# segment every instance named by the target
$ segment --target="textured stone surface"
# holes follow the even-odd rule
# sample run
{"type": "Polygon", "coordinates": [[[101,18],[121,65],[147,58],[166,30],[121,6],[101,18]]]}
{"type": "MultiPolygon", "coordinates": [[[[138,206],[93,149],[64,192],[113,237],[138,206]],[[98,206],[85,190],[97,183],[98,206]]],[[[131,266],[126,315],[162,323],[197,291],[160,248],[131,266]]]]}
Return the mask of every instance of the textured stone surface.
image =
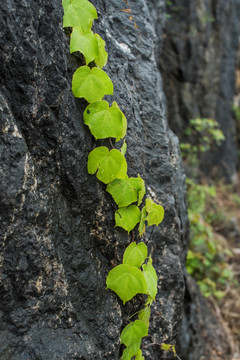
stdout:
{"type": "MultiPolygon", "coordinates": [[[[237,143],[237,147],[239,150],[240,146],[240,122],[239,117],[240,117],[239,113],[240,105],[240,38],[239,40],[237,56],[237,60],[236,77],[235,93],[234,100],[234,108],[239,110],[238,111],[237,113],[235,109],[235,112],[234,113],[236,126],[237,132],[236,137],[237,143]]],[[[240,169],[240,155],[238,151],[238,172],[240,169]]]]}
{"type": "MultiPolygon", "coordinates": [[[[226,139],[222,147],[211,154],[207,154],[202,160],[202,169],[206,175],[219,175],[228,180],[235,180],[237,162],[236,131],[232,111],[235,80],[236,53],[240,31],[240,0],[218,0],[214,1],[206,0],[189,1],[185,0],[172,0],[166,8],[166,20],[163,35],[162,46],[158,48],[158,62],[163,78],[164,88],[168,105],[168,117],[171,128],[182,140],[183,132],[191,118],[198,116],[202,117],[213,118],[218,121],[226,139]]],[[[162,30],[158,33],[162,36],[162,30]]]]}
{"type": "MultiPolygon", "coordinates": [[[[0,313],[0,358],[11,360],[98,359],[119,360],[119,333],[129,314],[141,305],[141,298],[129,303],[125,308],[113,293],[105,291],[105,281],[108,271],[120,261],[123,251],[131,239],[124,231],[114,228],[114,216],[115,206],[109,194],[105,192],[104,186],[86,172],[87,154],[96,145],[87,128],[83,126],[82,113],[86,105],[85,101],[74,99],[71,92],[71,78],[74,71],[81,63],[78,57],[70,56],[68,41],[62,28],[62,8],[59,0],[46,0],[31,2],[21,0],[7,0],[0,3],[1,18],[0,59],[1,163],[0,194],[1,198],[0,313]]],[[[183,266],[186,247],[185,238],[187,220],[183,185],[184,177],[178,151],[178,141],[167,127],[161,82],[154,59],[154,34],[151,17],[143,0],[132,3],[134,18],[140,30],[135,29],[127,14],[120,10],[126,5],[120,0],[93,1],[99,13],[99,18],[94,27],[106,41],[109,54],[109,65],[105,68],[113,80],[115,88],[114,98],[128,117],[128,132],[127,136],[129,175],[141,174],[146,181],[149,196],[162,203],[166,211],[165,220],[159,228],[146,235],[159,277],[159,294],[156,302],[149,336],[146,340],[144,350],[148,359],[167,358],[160,351],[159,344],[163,341],[175,342],[180,323],[184,290],[183,266]]]]}
{"type": "Polygon", "coordinates": [[[178,346],[177,347],[179,356],[184,360],[231,360],[233,355],[231,349],[231,339],[225,329],[222,322],[216,317],[216,313],[212,310],[210,306],[202,296],[194,280],[189,276],[187,276],[186,281],[185,304],[185,310],[181,329],[179,332],[178,346]]]}

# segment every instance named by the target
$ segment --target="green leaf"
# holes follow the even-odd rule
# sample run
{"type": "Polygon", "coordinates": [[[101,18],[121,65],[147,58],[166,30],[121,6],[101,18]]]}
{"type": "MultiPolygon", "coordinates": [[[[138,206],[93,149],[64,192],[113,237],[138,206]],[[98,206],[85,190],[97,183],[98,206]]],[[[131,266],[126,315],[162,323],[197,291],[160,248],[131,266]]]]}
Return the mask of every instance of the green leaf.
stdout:
{"type": "Polygon", "coordinates": [[[117,142],[120,139],[123,133],[123,115],[120,109],[113,106],[109,107],[108,101],[97,101],[88,105],[84,112],[83,119],[84,117],[84,123],[89,126],[91,132],[96,139],[102,139],[110,137],[116,138],[117,142]]]}
{"type": "Polygon", "coordinates": [[[136,245],[136,242],[132,242],[126,249],[123,256],[123,264],[126,264],[131,266],[135,266],[138,268],[140,268],[146,258],[148,253],[147,246],[142,242],[136,245]]]}
{"type": "Polygon", "coordinates": [[[113,95],[113,85],[111,80],[108,76],[104,71],[100,69],[95,67],[91,69],[87,66],[82,66],[76,70],[73,76],[72,85],[73,96],[80,98],[84,98],[90,103],[97,101],[102,99],[105,94],[113,95]]]}
{"type": "Polygon", "coordinates": [[[127,145],[125,139],[123,143],[123,144],[120,150],[123,155],[124,156],[125,156],[127,148],[127,145]]]}
{"type": "Polygon", "coordinates": [[[134,202],[138,201],[138,205],[141,203],[142,197],[145,192],[145,187],[144,182],[138,175],[138,178],[128,178],[121,180],[115,180],[108,185],[106,190],[111,194],[114,200],[117,204],[120,207],[124,207],[129,205],[134,202]]]}
{"type": "Polygon", "coordinates": [[[95,62],[97,66],[101,68],[105,66],[107,63],[108,58],[108,54],[105,50],[105,41],[97,34],[95,34],[96,39],[98,43],[98,54],[96,58],[95,57],[95,62]]]}
{"type": "Polygon", "coordinates": [[[136,342],[129,347],[125,348],[122,356],[120,360],[131,360],[133,356],[137,356],[138,352],[142,350],[140,350],[141,340],[140,340],[136,342]]]}
{"type": "Polygon", "coordinates": [[[106,184],[117,178],[125,178],[127,170],[127,163],[124,157],[119,150],[113,149],[110,152],[107,147],[102,146],[98,147],[91,151],[88,157],[88,171],[91,175],[97,172],[97,178],[101,181],[106,184]]]}
{"type": "Polygon", "coordinates": [[[143,267],[143,272],[147,285],[147,292],[151,297],[154,301],[157,293],[157,284],[158,280],[156,272],[150,261],[148,264],[143,264],[142,269],[143,267]]]}
{"type": "Polygon", "coordinates": [[[143,197],[144,196],[146,191],[145,190],[145,183],[143,179],[138,175],[138,177],[136,178],[130,178],[130,181],[133,187],[135,187],[138,192],[138,205],[140,205],[142,201],[143,197]]]}
{"type": "Polygon", "coordinates": [[[71,35],[70,48],[70,53],[77,51],[80,51],[84,55],[86,60],[86,65],[95,60],[96,65],[101,68],[107,64],[108,55],[105,49],[105,42],[99,35],[92,32],[90,27],[82,29],[83,28],[79,27],[74,27],[71,35]]]}
{"type": "Polygon", "coordinates": [[[96,38],[92,31],[88,29],[84,31],[79,27],[74,27],[71,35],[70,48],[70,53],[77,51],[80,51],[84,56],[86,60],[86,64],[88,64],[95,59],[98,55],[98,43],[96,38]]]}
{"type": "Polygon", "coordinates": [[[126,346],[130,346],[135,343],[138,343],[143,337],[148,335],[148,328],[146,324],[140,320],[134,320],[136,321],[132,322],[125,327],[122,332],[120,338],[122,343],[126,346]]]}
{"type": "Polygon", "coordinates": [[[146,210],[148,214],[146,219],[148,222],[148,226],[154,225],[158,226],[162,221],[164,217],[164,209],[161,205],[157,205],[155,202],[150,199],[146,199],[146,210]]]}
{"type": "Polygon", "coordinates": [[[150,306],[147,306],[139,312],[138,316],[139,320],[143,321],[147,326],[148,328],[149,326],[150,315],[151,313],[150,306]]]}
{"type": "Polygon", "coordinates": [[[144,356],[143,358],[141,348],[136,355],[135,360],[144,360],[144,356]]]}
{"type": "Polygon", "coordinates": [[[135,205],[131,205],[128,207],[123,207],[119,209],[115,212],[115,216],[116,226],[122,227],[124,229],[129,232],[133,229],[140,220],[141,213],[140,212],[139,208],[135,205]]]}
{"type": "MultiPolygon", "coordinates": [[[[119,139],[124,137],[126,135],[127,127],[127,120],[124,114],[121,111],[122,117],[122,125],[123,123],[122,133],[119,138],[119,139]]],[[[120,109],[116,101],[113,101],[112,106],[113,107],[114,107],[120,110],[120,109]]]]}
{"type": "Polygon", "coordinates": [[[140,236],[144,234],[145,232],[145,223],[147,216],[146,210],[146,206],[145,205],[142,209],[141,213],[141,217],[139,227],[139,234],[140,236]]]}
{"type": "Polygon", "coordinates": [[[77,27],[81,26],[84,29],[89,28],[89,26],[94,19],[97,19],[97,12],[95,8],[89,1],[85,0],[63,0],[62,3],[64,10],[63,23],[63,27],[77,27]]]}
{"type": "Polygon", "coordinates": [[[176,354],[175,345],[168,344],[164,343],[162,343],[161,345],[161,349],[164,351],[171,352],[173,352],[175,356],[176,354]]]}
{"type": "Polygon", "coordinates": [[[110,289],[116,293],[120,297],[124,304],[131,299],[138,293],[142,293],[146,294],[146,287],[147,287],[145,278],[142,272],[138,269],[125,264],[121,264],[113,268],[109,273],[106,281],[107,285],[107,289],[110,289]]]}
{"type": "Polygon", "coordinates": [[[108,185],[106,189],[112,196],[114,200],[120,208],[121,207],[125,207],[131,204],[132,203],[137,201],[138,195],[137,191],[131,184],[128,177],[128,179],[120,180],[118,179],[113,181],[109,184],[108,185]]]}

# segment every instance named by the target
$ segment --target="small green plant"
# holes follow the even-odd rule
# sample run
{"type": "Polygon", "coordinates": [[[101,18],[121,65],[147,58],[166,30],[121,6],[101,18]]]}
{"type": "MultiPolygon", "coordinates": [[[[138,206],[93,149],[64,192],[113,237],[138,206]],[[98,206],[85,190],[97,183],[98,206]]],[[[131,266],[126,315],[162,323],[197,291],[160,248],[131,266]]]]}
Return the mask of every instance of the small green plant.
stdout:
{"type": "Polygon", "coordinates": [[[198,117],[190,120],[190,123],[185,132],[186,137],[190,140],[180,145],[185,163],[189,169],[188,173],[192,176],[186,179],[187,187],[188,212],[190,223],[190,244],[188,253],[186,266],[188,273],[194,276],[204,296],[208,297],[212,295],[216,298],[219,299],[225,295],[224,289],[224,285],[232,279],[233,274],[228,268],[226,262],[226,257],[230,255],[219,242],[218,238],[216,237],[211,224],[211,217],[216,216],[207,210],[207,205],[213,203],[216,196],[216,187],[197,183],[199,160],[201,154],[210,150],[215,143],[218,147],[224,140],[224,136],[217,122],[212,119],[198,117]]]}
{"type": "Polygon", "coordinates": [[[228,267],[226,261],[227,257],[231,256],[231,252],[224,248],[224,247],[216,236],[210,223],[211,214],[207,210],[207,205],[213,202],[216,196],[216,188],[213,186],[202,185],[196,184],[193,180],[187,179],[188,193],[187,191],[188,203],[188,212],[190,223],[190,238],[191,240],[188,253],[186,267],[189,274],[193,275],[197,282],[203,295],[207,297],[212,296],[219,299],[225,296],[225,285],[231,281],[233,277],[233,273],[228,267]]]}
{"type": "Polygon", "coordinates": [[[163,343],[162,345],[161,343],[161,349],[164,351],[166,351],[174,354],[174,357],[177,356],[175,348],[175,346],[170,344],[163,343]]]}
{"type": "Polygon", "coordinates": [[[237,105],[233,105],[232,108],[233,111],[235,116],[236,120],[240,122],[240,104],[238,107],[237,105]]]}
{"type": "Polygon", "coordinates": [[[188,172],[191,178],[196,178],[198,175],[199,160],[202,153],[209,151],[214,145],[220,146],[225,138],[223,132],[219,129],[219,125],[214,119],[197,117],[189,120],[189,125],[186,129],[184,133],[186,138],[189,142],[184,142],[180,144],[182,155],[187,169],[191,170],[186,172],[188,172]]]}
{"type": "Polygon", "coordinates": [[[206,13],[201,16],[200,19],[201,22],[203,26],[206,26],[206,24],[215,22],[215,18],[206,12],[206,13]]]}
{"type": "MultiPolygon", "coordinates": [[[[97,34],[93,33],[92,28],[93,21],[97,18],[97,12],[94,6],[87,0],[62,0],[64,11],[63,26],[69,28],[70,36],[70,53],[80,52],[85,60],[85,64],[77,69],[73,75],[72,84],[72,90],[75,97],[85,99],[89,104],[85,109],[83,117],[85,123],[96,140],[110,138],[117,142],[125,138],[127,127],[127,119],[114,100],[111,106],[102,98],[106,95],[113,95],[113,84],[106,72],[101,69],[107,64],[108,55],[105,49],[105,41],[97,34]]],[[[139,235],[143,237],[146,227],[159,224],[163,220],[164,212],[162,205],[155,203],[152,199],[146,198],[145,205],[141,205],[146,194],[144,180],[140,177],[127,177],[127,163],[125,157],[127,147],[125,139],[120,150],[114,148],[110,139],[111,150],[106,146],[98,146],[89,153],[87,165],[89,174],[96,174],[97,179],[107,185],[106,189],[112,196],[118,207],[115,213],[115,226],[123,228],[129,233],[138,223],[139,235]]],[[[121,358],[123,360],[131,360],[134,356],[135,360],[144,360],[140,346],[142,338],[148,334],[150,311],[150,307],[157,293],[157,275],[152,263],[152,258],[148,254],[147,246],[142,242],[132,242],[124,252],[123,263],[112,269],[107,276],[107,288],[115,292],[125,304],[137,294],[146,294],[145,306],[138,314],[138,318],[134,321],[129,323],[123,330],[120,337],[122,342],[126,347],[121,358]]],[[[128,7],[127,12],[131,11],[128,7]]]]}
{"type": "Polygon", "coordinates": [[[237,194],[233,194],[231,195],[231,199],[236,205],[240,206],[240,196],[237,194]]]}

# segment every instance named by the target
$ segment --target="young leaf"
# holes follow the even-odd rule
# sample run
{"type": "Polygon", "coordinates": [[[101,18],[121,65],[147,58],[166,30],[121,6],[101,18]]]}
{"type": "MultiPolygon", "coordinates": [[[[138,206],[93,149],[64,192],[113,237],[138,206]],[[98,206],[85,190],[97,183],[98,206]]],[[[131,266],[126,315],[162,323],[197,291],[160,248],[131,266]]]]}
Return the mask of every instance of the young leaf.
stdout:
{"type": "Polygon", "coordinates": [[[130,266],[125,264],[121,264],[113,268],[108,274],[106,282],[107,286],[107,289],[110,289],[116,293],[120,297],[124,304],[131,299],[138,293],[142,293],[146,294],[146,287],[147,287],[144,275],[140,270],[135,267],[130,266]]]}
{"type": "Polygon", "coordinates": [[[123,256],[123,264],[128,264],[126,265],[134,266],[138,268],[140,268],[146,258],[148,253],[147,246],[142,242],[136,245],[136,242],[132,242],[126,249],[123,256]]]}
{"type": "Polygon", "coordinates": [[[70,48],[70,53],[77,51],[80,51],[84,56],[86,60],[86,64],[88,64],[95,59],[98,55],[98,43],[96,38],[92,31],[88,29],[84,31],[79,27],[74,27],[71,35],[70,48]]]}
{"type": "Polygon", "coordinates": [[[131,205],[128,207],[123,207],[119,209],[115,212],[115,216],[116,226],[122,227],[124,229],[129,232],[133,229],[140,220],[141,213],[140,212],[139,208],[135,205],[131,205]]]}
{"type": "Polygon", "coordinates": [[[140,351],[141,339],[134,343],[130,346],[124,349],[123,354],[120,360],[130,360],[134,357],[132,356],[137,356],[137,355],[139,352],[140,351]]]}
{"type": "Polygon", "coordinates": [[[176,354],[175,345],[168,344],[164,343],[162,343],[161,345],[161,349],[164,351],[171,352],[173,352],[175,356],[176,354]]]}
{"type": "Polygon", "coordinates": [[[94,19],[97,19],[97,12],[94,6],[87,0],[62,0],[62,4],[64,9],[63,23],[63,27],[76,27],[80,26],[84,29],[88,28],[91,23],[94,19]]]}
{"type": "Polygon", "coordinates": [[[105,50],[105,41],[97,34],[95,34],[96,39],[98,43],[98,54],[96,58],[95,57],[95,62],[97,66],[101,68],[105,66],[107,62],[108,58],[108,54],[105,50]]]}
{"type": "Polygon", "coordinates": [[[145,187],[144,182],[138,175],[138,178],[127,178],[123,180],[116,180],[112,182],[108,185],[106,190],[111,194],[114,200],[117,204],[120,207],[124,207],[129,205],[134,202],[138,201],[138,206],[140,202],[141,204],[142,197],[145,192],[145,187]]]}
{"type": "Polygon", "coordinates": [[[135,343],[138,343],[143,337],[148,335],[148,328],[146,324],[140,320],[134,320],[136,321],[132,322],[125,327],[122,332],[120,338],[122,343],[126,346],[130,346],[135,343]]]}
{"type": "Polygon", "coordinates": [[[155,297],[157,293],[157,281],[158,281],[156,272],[150,261],[148,264],[143,264],[142,269],[143,267],[143,272],[147,285],[147,291],[153,300],[155,300],[155,297]]]}
{"type": "Polygon", "coordinates": [[[98,147],[91,151],[88,157],[88,171],[91,175],[97,172],[97,178],[101,181],[106,184],[117,178],[123,179],[126,175],[127,169],[127,163],[124,157],[119,150],[113,149],[110,152],[107,147],[102,146],[98,147]]]}
{"type": "Polygon", "coordinates": [[[151,312],[150,307],[151,306],[147,306],[139,312],[138,316],[139,320],[143,321],[147,326],[148,328],[149,326],[149,321],[151,312]]]}
{"type": "Polygon", "coordinates": [[[124,139],[123,144],[120,150],[123,155],[124,156],[125,156],[127,148],[127,144],[125,140],[124,139]]]}
{"type": "Polygon", "coordinates": [[[73,76],[72,83],[72,90],[74,96],[80,98],[84,98],[90,103],[97,101],[102,99],[105,94],[113,95],[113,85],[111,80],[108,76],[104,71],[100,69],[95,67],[91,69],[87,66],[82,66],[76,70],[73,76]]]}
{"type": "Polygon", "coordinates": [[[109,107],[108,101],[97,101],[88,105],[84,112],[83,119],[84,117],[84,123],[89,126],[91,132],[96,139],[102,139],[110,137],[116,138],[116,141],[120,140],[123,133],[123,125],[122,114],[121,110],[115,107],[109,107]]]}
{"type": "Polygon", "coordinates": [[[141,217],[139,227],[139,234],[140,236],[144,234],[145,232],[145,223],[147,216],[146,210],[146,206],[145,205],[142,209],[141,213],[141,217]]]}
{"type": "Polygon", "coordinates": [[[164,209],[161,205],[157,205],[155,202],[150,199],[146,199],[146,210],[148,214],[146,219],[148,222],[148,226],[154,225],[158,226],[159,223],[161,223],[164,217],[164,209]]]}

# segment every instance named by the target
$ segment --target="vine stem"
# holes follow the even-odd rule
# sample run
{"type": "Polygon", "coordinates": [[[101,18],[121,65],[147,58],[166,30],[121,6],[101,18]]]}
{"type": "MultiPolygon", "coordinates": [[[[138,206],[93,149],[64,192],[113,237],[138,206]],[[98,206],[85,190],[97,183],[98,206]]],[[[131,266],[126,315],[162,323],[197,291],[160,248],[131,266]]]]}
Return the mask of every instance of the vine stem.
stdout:
{"type": "Polygon", "coordinates": [[[126,4],[128,8],[127,9],[123,9],[121,10],[127,13],[129,13],[129,20],[133,21],[134,24],[134,28],[136,28],[138,32],[139,37],[142,43],[142,39],[141,34],[139,30],[138,26],[133,16],[132,11],[129,5],[128,0],[123,0],[126,4]]]}
{"type": "Polygon", "coordinates": [[[110,146],[111,144],[112,149],[114,149],[114,144],[113,146],[112,140],[113,139],[109,138],[110,146]]]}

